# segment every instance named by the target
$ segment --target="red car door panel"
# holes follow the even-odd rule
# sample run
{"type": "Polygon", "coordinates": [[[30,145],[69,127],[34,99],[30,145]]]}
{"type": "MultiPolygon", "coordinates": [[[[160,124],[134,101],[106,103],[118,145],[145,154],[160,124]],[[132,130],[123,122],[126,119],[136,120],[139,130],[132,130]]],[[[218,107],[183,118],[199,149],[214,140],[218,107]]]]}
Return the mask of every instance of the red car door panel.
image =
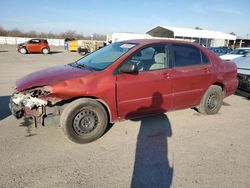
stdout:
{"type": "Polygon", "coordinates": [[[123,118],[145,115],[146,114],[161,112],[171,109],[172,105],[172,79],[171,81],[172,70],[168,68],[169,57],[167,47],[166,49],[164,44],[159,46],[148,47],[143,49],[132,57],[128,62],[130,63],[132,62],[138,66],[139,71],[138,73],[130,74],[123,73],[117,75],[117,83],[116,87],[117,93],[117,97],[118,115],[123,118]]]}
{"type": "Polygon", "coordinates": [[[178,68],[174,69],[173,72],[174,77],[173,82],[173,89],[174,97],[173,99],[174,109],[190,107],[191,106],[196,106],[200,101],[205,91],[209,86],[212,80],[212,75],[208,72],[209,66],[205,65],[202,66],[194,66],[178,68]]]}
{"type": "Polygon", "coordinates": [[[198,105],[207,88],[211,85],[212,80],[212,76],[211,65],[199,49],[193,46],[187,45],[173,45],[173,49],[174,51],[173,55],[175,60],[174,62],[173,77],[173,103],[174,109],[179,109],[198,105]]]}
{"type": "Polygon", "coordinates": [[[159,70],[146,72],[142,72],[136,75],[130,74],[121,74],[117,76],[117,89],[118,113],[120,117],[130,117],[144,115],[144,114],[162,112],[171,109],[172,105],[172,79],[167,75],[171,75],[171,70],[163,69],[165,70],[159,70]]]}

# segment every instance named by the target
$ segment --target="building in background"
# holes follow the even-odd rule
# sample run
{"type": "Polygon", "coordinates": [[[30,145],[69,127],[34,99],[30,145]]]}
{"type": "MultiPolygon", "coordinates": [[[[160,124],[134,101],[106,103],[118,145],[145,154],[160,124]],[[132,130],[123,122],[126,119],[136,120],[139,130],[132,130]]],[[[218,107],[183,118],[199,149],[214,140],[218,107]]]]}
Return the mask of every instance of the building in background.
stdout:
{"type": "Polygon", "coordinates": [[[237,38],[235,44],[234,43],[235,48],[248,47],[250,47],[250,39],[246,38],[237,38]]]}
{"type": "Polygon", "coordinates": [[[217,31],[213,31],[200,29],[193,29],[176,27],[162,26],[158,26],[146,32],[148,34],[153,37],[157,37],[173,39],[185,39],[194,40],[194,41],[207,47],[212,47],[229,46],[230,42],[234,44],[236,40],[236,36],[229,34],[217,31]]]}

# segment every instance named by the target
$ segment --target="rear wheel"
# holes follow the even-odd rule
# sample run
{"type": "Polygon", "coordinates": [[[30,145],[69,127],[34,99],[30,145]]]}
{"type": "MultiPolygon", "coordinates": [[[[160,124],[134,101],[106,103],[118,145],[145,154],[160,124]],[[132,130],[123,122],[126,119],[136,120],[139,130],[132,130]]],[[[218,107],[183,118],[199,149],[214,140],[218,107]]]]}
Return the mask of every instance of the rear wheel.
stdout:
{"type": "Polygon", "coordinates": [[[49,53],[49,49],[47,48],[43,48],[42,51],[43,54],[48,54],[49,53]]]}
{"type": "Polygon", "coordinates": [[[198,108],[198,110],[200,113],[207,114],[216,114],[220,109],[222,104],[223,96],[222,88],[219,86],[213,85],[209,87],[203,97],[198,108]]]}
{"type": "Polygon", "coordinates": [[[84,143],[92,142],[102,136],[107,126],[108,122],[107,114],[106,111],[102,105],[98,102],[92,99],[78,99],[69,104],[63,111],[62,115],[61,116],[61,125],[65,134],[68,138],[74,142],[83,144],[84,143]]]}
{"type": "Polygon", "coordinates": [[[22,54],[26,54],[27,52],[26,48],[23,47],[19,49],[19,52],[22,54]]]}

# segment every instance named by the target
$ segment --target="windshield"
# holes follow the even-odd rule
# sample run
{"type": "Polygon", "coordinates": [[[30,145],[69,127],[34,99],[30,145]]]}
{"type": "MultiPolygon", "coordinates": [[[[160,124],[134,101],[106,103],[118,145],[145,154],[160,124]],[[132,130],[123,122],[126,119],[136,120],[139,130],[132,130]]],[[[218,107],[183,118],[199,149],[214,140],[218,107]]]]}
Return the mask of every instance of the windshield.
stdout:
{"type": "Polygon", "coordinates": [[[123,55],[137,45],[133,43],[120,42],[116,42],[98,50],[82,58],[76,62],[79,66],[82,66],[87,68],[96,70],[98,71],[103,70],[109,66],[115,61],[123,55]]]}
{"type": "Polygon", "coordinates": [[[245,53],[250,51],[250,48],[249,50],[247,49],[236,49],[231,52],[230,53],[230,54],[243,55],[245,53]]]}

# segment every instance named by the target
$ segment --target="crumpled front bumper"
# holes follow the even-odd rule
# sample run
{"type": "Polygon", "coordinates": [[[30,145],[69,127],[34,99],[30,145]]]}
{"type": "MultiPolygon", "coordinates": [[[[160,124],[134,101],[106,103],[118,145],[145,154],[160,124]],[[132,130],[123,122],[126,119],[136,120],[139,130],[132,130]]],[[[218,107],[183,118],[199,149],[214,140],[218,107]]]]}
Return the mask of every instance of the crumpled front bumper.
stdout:
{"type": "Polygon", "coordinates": [[[22,106],[21,108],[21,106],[14,103],[12,99],[12,97],[10,98],[9,107],[10,109],[13,116],[14,116],[18,119],[22,118],[24,115],[24,110],[22,106]]]}

